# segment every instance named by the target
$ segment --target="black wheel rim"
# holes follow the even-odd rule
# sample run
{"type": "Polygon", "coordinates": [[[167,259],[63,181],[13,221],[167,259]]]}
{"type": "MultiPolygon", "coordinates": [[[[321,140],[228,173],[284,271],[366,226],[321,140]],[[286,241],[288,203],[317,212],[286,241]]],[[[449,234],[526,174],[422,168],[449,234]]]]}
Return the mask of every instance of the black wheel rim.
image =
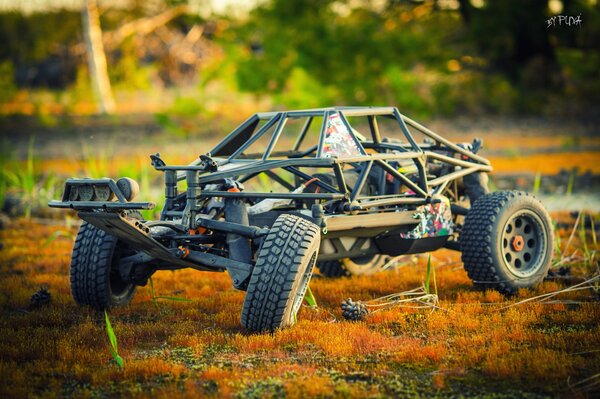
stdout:
{"type": "Polygon", "coordinates": [[[544,260],[548,246],[548,235],[541,219],[537,214],[529,210],[523,210],[512,215],[506,223],[502,232],[500,244],[504,261],[511,273],[520,278],[526,278],[535,275],[544,264],[544,260]]]}

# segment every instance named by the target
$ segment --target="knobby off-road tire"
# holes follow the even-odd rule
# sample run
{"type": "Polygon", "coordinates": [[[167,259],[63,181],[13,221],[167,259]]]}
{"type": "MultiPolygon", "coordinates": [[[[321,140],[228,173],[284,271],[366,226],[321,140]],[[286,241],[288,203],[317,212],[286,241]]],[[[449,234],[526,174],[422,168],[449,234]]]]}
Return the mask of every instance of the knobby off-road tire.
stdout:
{"type": "Polygon", "coordinates": [[[340,260],[317,262],[317,266],[321,275],[330,278],[335,278],[356,275],[371,275],[381,271],[382,268],[386,263],[389,257],[379,254],[355,258],[348,258],[340,260]]]}
{"type": "Polygon", "coordinates": [[[513,294],[520,288],[531,288],[540,283],[547,274],[552,259],[554,239],[551,219],[540,201],[525,192],[513,191],[501,191],[482,196],[474,204],[467,215],[460,239],[463,264],[469,276],[476,286],[483,288],[493,288],[505,294],[513,294]]]}
{"type": "Polygon", "coordinates": [[[127,249],[126,244],[111,235],[84,221],[80,227],[73,249],[70,268],[70,281],[73,298],[79,305],[91,307],[98,310],[107,309],[114,306],[119,306],[128,304],[135,294],[136,286],[130,283],[123,281],[117,267],[119,259],[127,249]]]}
{"type": "Polygon", "coordinates": [[[320,234],[318,226],[306,220],[293,215],[280,215],[266,237],[257,257],[257,261],[248,286],[241,316],[241,324],[249,331],[253,332],[270,331],[293,324],[309,283],[318,254],[320,242],[320,234]]]}
{"type": "Polygon", "coordinates": [[[330,278],[336,278],[350,276],[350,274],[343,266],[340,260],[331,260],[329,261],[323,261],[317,262],[317,267],[321,275],[330,278]]]}

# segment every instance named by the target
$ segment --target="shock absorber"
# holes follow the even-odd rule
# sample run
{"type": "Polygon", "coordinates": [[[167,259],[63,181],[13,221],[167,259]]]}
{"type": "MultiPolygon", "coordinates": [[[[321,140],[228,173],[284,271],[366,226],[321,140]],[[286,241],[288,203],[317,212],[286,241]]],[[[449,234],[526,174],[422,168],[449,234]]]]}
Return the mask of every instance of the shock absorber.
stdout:
{"type": "Polygon", "coordinates": [[[183,212],[183,217],[182,224],[192,229],[196,227],[191,224],[195,221],[197,214],[199,210],[199,206],[198,201],[200,197],[201,192],[201,188],[198,181],[198,176],[197,171],[193,170],[186,170],[186,181],[187,185],[186,198],[186,204],[185,208],[183,212]]]}
{"type": "MultiPolygon", "coordinates": [[[[250,263],[252,258],[252,252],[249,238],[233,233],[227,233],[226,240],[229,252],[229,258],[233,260],[245,263],[250,263]]],[[[225,214],[225,220],[228,222],[249,226],[249,220],[247,211],[243,200],[234,198],[226,198],[224,210],[225,214]]]]}

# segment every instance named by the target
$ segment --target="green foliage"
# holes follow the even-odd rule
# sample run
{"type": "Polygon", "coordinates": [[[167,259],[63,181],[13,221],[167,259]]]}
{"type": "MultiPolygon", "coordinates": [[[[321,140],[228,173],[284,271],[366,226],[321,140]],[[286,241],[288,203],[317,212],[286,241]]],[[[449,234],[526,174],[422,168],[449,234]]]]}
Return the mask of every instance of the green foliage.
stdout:
{"type": "Polygon", "coordinates": [[[0,208],[4,208],[5,200],[8,187],[8,182],[4,172],[8,169],[8,162],[11,157],[12,153],[12,143],[5,138],[4,137],[0,143],[0,208]]]}
{"type": "MultiPolygon", "coordinates": [[[[277,102],[286,105],[285,98],[298,91],[311,91],[306,86],[331,88],[320,92],[330,104],[398,104],[404,112],[421,116],[428,116],[436,112],[451,112],[447,97],[436,102],[431,87],[438,86],[436,94],[441,98],[445,96],[444,91],[456,83],[447,78],[446,63],[463,45],[457,40],[452,43],[447,40],[447,30],[461,30],[450,13],[433,12],[432,7],[398,2],[378,11],[366,4],[360,6],[337,2],[315,2],[310,0],[295,2],[276,0],[262,5],[255,9],[247,23],[238,29],[239,35],[246,40],[250,50],[241,55],[238,70],[239,88],[249,91],[276,94],[277,102]],[[299,80],[296,90],[290,90],[292,80],[299,80]],[[300,69],[305,75],[295,76],[300,69]],[[310,84],[304,84],[308,76],[310,84]]],[[[321,102],[304,95],[316,105],[321,102]]]]}
{"type": "Polygon", "coordinates": [[[408,109],[417,117],[428,116],[431,112],[431,104],[426,100],[426,96],[420,88],[424,85],[419,81],[423,77],[410,71],[405,71],[396,66],[392,66],[385,71],[385,77],[390,95],[391,103],[397,105],[401,110],[408,109]]]}
{"type": "Polygon", "coordinates": [[[29,141],[27,157],[24,167],[16,162],[4,167],[1,173],[0,198],[4,200],[7,193],[14,192],[18,197],[21,202],[25,218],[30,218],[33,209],[37,209],[41,207],[45,207],[47,202],[54,196],[58,183],[56,177],[51,173],[40,174],[36,167],[34,140],[33,135],[29,141]]]}
{"type": "Polygon", "coordinates": [[[105,317],[106,331],[109,339],[110,345],[111,353],[115,361],[120,368],[123,368],[124,364],[122,357],[118,354],[117,339],[110,321],[107,313],[105,309],[104,313],[105,317]]]}
{"type": "Polygon", "coordinates": [[[81,35],[81,15],[76,11],[59,10],[28,14],[22,14],[15,11],[0,13],[0,53],[0,60],[11,60],[15,66],[24,65],[32,65],[47,60],[54,50],[56,53],[56,46],[59,42],[62,46],[68,46],[76,42],[81,35]]]}
{"type": "MultiPolygon", "coordinates": [[[[188,138],[200,129],[207,130],[207,121],[221,115],[214,104],[232,108],[249,101],[264,100],[276,108],[304,108],[335,105],[398,105],[404,113],[421,118],[439,115],[540,113],[547,114],[583,112],[594,107],[600,99],[600,53],[597,44],[600,39],[600,9],[588,1],[563,2],[563,15],[581,15],[582,26],[547,28],[544,21],[551,16],[547,2],[487,1],[480,7],[474,7],[470,1],[457,1],[458,9],[448,9],[444,2],[418,1],[357,2],[346,0],[271,0],[261,2],[247,15],[240,17],[182,15],[169,22],[170,33],[185,34],[197,23],[205,28],[201,41],[208,49],[199,64],[186,71],[177,66],[156,32],[147,35],[150,51],[141,51],[139,37],[129,37],[108,50],[109,72],[115,91],[135,91],[161,96],[165,86],[153,84],[159,79],[166,85],[187,85],[185,95],[178,94],[172,104],[166,97],[163,109],[155,115],[156,122],[173,135],[188,138]],[[239,96],[242,91],[256,96],[239,96]],[[180,81],[169,81],[175,74],[180,81]]],[[[14,98],[18,84],[44,87],[46,75],[29,82],[32,70],[54,74],[53,87],[64,90],[55,101],[63,105],[70,114],[80,112],[92,97],[85,60],[77,46],[81,39],[81,18],[77,11],[51,11],[26,15],[13,12],[0,12],[0,103],[14,98]],[[55,74],[56,68],[65,68],[64,73],[55,74]]],[[[125,8],[103,10],[101,16],[104,32],[115,29],[136,18],[149,16],[146,8],[134,1],[125,8]]],[[[44,125],[56,125],[61,120],[41,112],[47,98],[34,96],[33,105],[44,125]]],[[[163,3],[167,8],[185,1],[173,0],[163,3]]]]}
{"type": "Polygon", "coordinates": [[[172,106],[164,112],[155,114],[155,121],[165,129],[165,131],[178,137],[188,138],[193,134],[200,130],[200,125],[205,122],[202,119],[205,109],[199,100],[195,98],[179,96],[175,100],[172,106]]]}
{"type": "Polygon", "coordinates": [[[174,119],[170,117],[168,112],[163,112],[154,114],[154,119],[156,123],[162,127],[167,133],[172,134],[176,136],[183,137],[187,137],[187,133],[185,129],[174,119]]]}
{"type": "Polygon", "coordinates": [[[109,143],[107,147],[90,147],[85,141],[82,145],[83,161],[83,166],[85,177],[98,178],[103,178],[109,176],[108,166],[110,161],[109,160],[108,154],[113,152],[113,143],[109,143]]]}
{"type": "Polygon", "coordinates": [[[289,78],[285,82],[285,86],[281,93],[275,95],[274,98],[277,103],[284,105],[290,109],[296,109],[311,108],[329,106],[334,103],[337,96],[337,91],[333,85],[323,85],[303,69],[295,66],[291,71],[289,78]]]}
{"type": "Polygon", "coordinates": [[[79,65],[76,71],[74,82],[65,93],[66,101],[66,110],[71,113],[77,113],[76,105],[94,98],[94,93],[90,81],[90,77],[88,72],[87,65],[79,65]]]}
{"type": "Polygon", "coordinates": [[[111,63],[110,74],[110,79],[115,88],[123,88],[127,90],[147,90],[151,88],[151,75],[154,70],[153,64],[143,65],[137,55],[136,44],[130,37],[121,44],[119,53],[120,57],[115,57],[115,62],[111,63]]]}
{"type": "Polygon", "coordinates": [[[14,80],[14,75],[15,73],[13,63],[9,60],[4,61],[0,61],[0,103],[10,100],[13,97],[17,90],[14,80]]]}
{"type": "Polygon", "coordinates": [[[3,208],[5,203],[7,188],[8,186],[7,181],[4,175],[4,171],[0,172],[0,207],[3,208]]]}
{"type": "Polygon", "coordinates": [[[146,220],[154,219],[161,211],[164,205],[165,198],[162,189],[161,175],[157,173],[153,174],[154,170],[145,159],[138,158],[135,162],[131,162],[120,166],[115,177],[129,177],[138,182],[140,187],[140,192],[144,199],[156,204],[155,208],[151,210],[141,210],[142,217],[146,220]]]}

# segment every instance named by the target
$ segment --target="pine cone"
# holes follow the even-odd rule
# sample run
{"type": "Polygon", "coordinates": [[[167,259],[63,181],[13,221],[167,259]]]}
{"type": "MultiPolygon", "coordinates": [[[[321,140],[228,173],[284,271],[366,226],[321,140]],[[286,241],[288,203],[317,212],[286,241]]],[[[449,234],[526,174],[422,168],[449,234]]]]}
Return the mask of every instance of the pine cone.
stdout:
{"type": "Polygon", "coordinates": [[[38,308],[51,302],[51,294],[49,293],[47,288],[40,288],[37,292],[32,295],[30,299],[30,308],[38,308]]]}
{"type": "Polygon", "coordinates": [[[369,312],[365,304],[360,301],[354,302],[351,298],[347,298],[347,299],[343,301],[341,305],[342,311],[342,316],[347,320],[354,321],[358,321],[363,319],[369,312]]]}

